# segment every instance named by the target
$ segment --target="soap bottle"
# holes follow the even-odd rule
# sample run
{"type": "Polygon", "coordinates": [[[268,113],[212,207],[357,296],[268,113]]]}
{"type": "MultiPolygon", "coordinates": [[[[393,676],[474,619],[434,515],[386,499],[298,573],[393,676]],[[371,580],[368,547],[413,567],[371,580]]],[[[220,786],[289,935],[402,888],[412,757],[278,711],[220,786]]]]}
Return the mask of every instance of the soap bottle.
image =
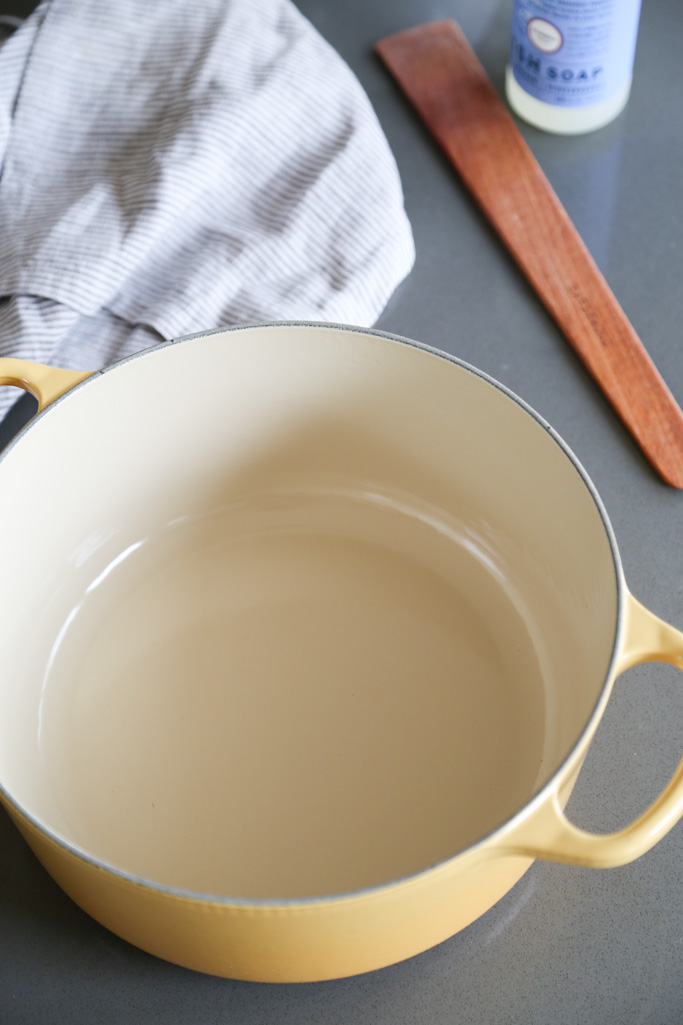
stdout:
{"type": "Polygon", "coordinates": [[[626,106],[630,93],[641,0],[514,0],[510,57],[506,72],[506,94],[511,107],[523,119],[539,128],[560,134],[577,134],[593,131],[612,121],[626,106]]]}

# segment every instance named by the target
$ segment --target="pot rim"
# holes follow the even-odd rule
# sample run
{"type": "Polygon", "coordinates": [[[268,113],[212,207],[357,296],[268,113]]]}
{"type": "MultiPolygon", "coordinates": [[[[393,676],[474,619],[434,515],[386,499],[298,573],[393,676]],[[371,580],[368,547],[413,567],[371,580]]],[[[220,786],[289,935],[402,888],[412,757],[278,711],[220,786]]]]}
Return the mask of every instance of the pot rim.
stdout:
{"type": "Polygon", "coordinates": [[[0,463],[33,426],[54,408],[98,378],[126,364],[165,348],[214,335],[255,329],[282,328],[327,329],[371,336],[402,344],[429,353],[473,374],[495,388],[531,416],[550,436],[578,474],[594,502],[608,540],[613,562],[616,587],[616,612],[613,645],[602,685],[593,709],[567,755],[552,774],[518,810],[474,843],[446,858],[410,874],[356,890],[306,897],[284,898],[271,897],[255,898],[219,895],[170,886],[131,873],[97,857],[52,829],[22,806],[0,781],[0,795],[15,812],[41,834],[74,857],[96,869],[103,870],[124,881],[159,894],[189,901],[219,906],[264,909],[269,908],[309,908],[371,897],[446,869],[460,859],[474,856],[488,846],[490,855],[496,851],[496,842],[554,795],[563,779],[568,776],[582,755],[587,738],[592,735],[602,716],[609,696],[624,633],[626,585],[615,535],[604,505],[586,470],[565,441],[539,413],[517,394],[490,375],[456,356],[428,344],[378,329],[326,322],[289,320],[238,324],[201,331],[171,339],[139,351],[95,371],[37,413],[11,440],[0,454],[0,463]]]}

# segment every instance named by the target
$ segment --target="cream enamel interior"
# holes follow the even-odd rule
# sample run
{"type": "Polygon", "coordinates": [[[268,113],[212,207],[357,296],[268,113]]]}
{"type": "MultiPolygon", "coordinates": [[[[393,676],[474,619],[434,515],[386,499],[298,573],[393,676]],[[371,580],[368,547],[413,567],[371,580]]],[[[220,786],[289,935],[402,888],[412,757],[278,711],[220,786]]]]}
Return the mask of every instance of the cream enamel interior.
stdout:
{"type": "Polygon", "coordinates": [[[57,836],[124,871],[181,889],[240,897],[304,897],[361,889],[417,872],[470,846],[523,807],[574,747],[603,689],[615,641],[618,580],[606,527],[582,476],[548,431],[518,403],[477,374],[425,349],[370,333],[292,324],[213,334],[153,350],[90,381],[48,410],[0,462],[1,526],[7,545],[0,605],[3,660],[0,727],[0,780],[13,801],[57,836]]]}

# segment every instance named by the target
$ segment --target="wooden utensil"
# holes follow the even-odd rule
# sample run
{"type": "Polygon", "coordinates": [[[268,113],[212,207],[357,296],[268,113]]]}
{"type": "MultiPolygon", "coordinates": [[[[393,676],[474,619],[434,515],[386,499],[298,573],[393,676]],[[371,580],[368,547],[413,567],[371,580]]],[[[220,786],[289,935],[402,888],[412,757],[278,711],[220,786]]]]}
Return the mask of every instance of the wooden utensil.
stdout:
{"type": "Polygon", "coordinates": [[[459,27],[451,20],[419,26],[385,38],[376,45],[377,52],[439,142],[547,308],[658,472],[672,486],[683,489],[683,413],[663,380],[495,90],[459,27]]]}

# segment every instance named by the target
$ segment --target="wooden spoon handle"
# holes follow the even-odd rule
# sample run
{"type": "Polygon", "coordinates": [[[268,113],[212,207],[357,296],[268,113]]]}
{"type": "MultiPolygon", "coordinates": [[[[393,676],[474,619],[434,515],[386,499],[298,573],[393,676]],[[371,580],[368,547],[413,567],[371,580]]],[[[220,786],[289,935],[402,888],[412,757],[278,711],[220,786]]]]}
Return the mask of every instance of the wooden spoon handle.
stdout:
{"type": "Polygon", "coordinates": [[[660,475],[674,487],[683,488],[683,414],[613,294],[458,26],[452,21],[440,21],[410,29],[381,40],[375,48],[429,128],[504,241],[538,295],[660,475]]]}

